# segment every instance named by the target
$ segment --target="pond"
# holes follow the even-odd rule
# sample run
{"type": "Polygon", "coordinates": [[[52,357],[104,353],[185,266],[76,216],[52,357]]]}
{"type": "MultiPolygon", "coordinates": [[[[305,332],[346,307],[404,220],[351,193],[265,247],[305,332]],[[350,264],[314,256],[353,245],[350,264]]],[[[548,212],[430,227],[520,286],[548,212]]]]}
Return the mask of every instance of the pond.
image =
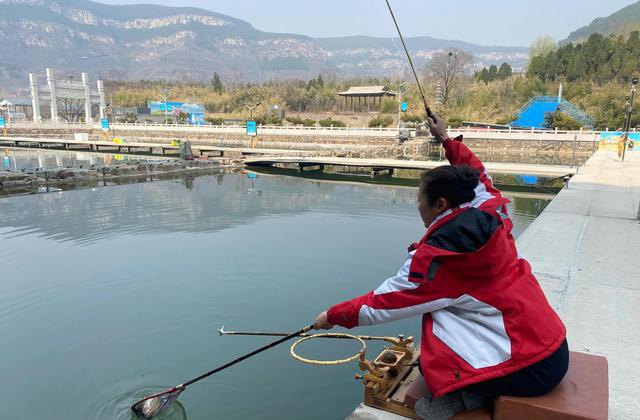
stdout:
{"type": "MultiPolygon", "coordinates": [[[[254,182],[241,173],[197,177],[189,182],[175,180],[0,198],[0,335],[4,338],[0,353],[3,419],[130,419],[129,405],[139,396],[185,381],[270,341],[263,337],[219,337],[216,330],[221,325],[234,330],[294,331],[312,322],[316,314],[330,305],[369,291],[397,270],[405,257],[406,247],[424,232],[417,213],[415,188],[336,182],[261,174],[254,182]]],[[[292,360],[286,343],[189,387],[168,419],[343,419],[362,399],[362,385],[353,379],[356,363],[332,368],[304,365],[292,360]]],[[[518,236],[549,203],[549,196],[509,195],[513,202],[510,209],[518,236]]],[[[324,341],[301,349],[312,357],[340,358],[357,350],[352,343],[324,341]]],[[[357,330],[363,334],[391,335],[418,335],[419,319],[409,320],[357,330]]],[[[368,355],[373,357],[381,347],[373,346],[368,355]]]]}

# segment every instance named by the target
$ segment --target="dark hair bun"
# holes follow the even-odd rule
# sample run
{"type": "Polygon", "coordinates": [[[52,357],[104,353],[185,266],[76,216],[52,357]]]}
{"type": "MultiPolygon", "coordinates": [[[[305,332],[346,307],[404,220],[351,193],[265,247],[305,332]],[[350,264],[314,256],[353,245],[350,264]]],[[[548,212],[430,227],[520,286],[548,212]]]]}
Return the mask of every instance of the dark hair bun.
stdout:
{"type": "Polygon", "coordinates": [[[475,188],[477,187],[480,177],[479,171],[468,166],[464,165],[443,165],[424,172],[422,175],[419,189],[421,196],[427,198],[429,205],[433,206],[438,198],[442,197],[448,201],[450,206],[454,207],[466,202],[473,200],[475,196],[475,188]]]}
{"type": "Polygon", "coordinates": [[[455,166],[456,171],[456,175],[464,189],[475,189],[479,181],[480,177],[479,171],[475,169],[465,165],[461,165],[459,166],[455,166]]]}

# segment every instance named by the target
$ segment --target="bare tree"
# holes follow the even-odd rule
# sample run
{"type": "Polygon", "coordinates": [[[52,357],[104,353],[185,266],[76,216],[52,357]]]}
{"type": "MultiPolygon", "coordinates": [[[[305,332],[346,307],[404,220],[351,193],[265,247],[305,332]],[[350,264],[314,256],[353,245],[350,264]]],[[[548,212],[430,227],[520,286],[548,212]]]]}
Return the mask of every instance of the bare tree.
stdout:
{"type": "Polygon", "coordinates": [[[432,58],[425,67],[425,72],[427,76],[432,78],[440,83],[442,96],[442,104],[446,105],[452,90],[461,75],[469,68],[473,61],[473,57],[469,54],[458,49],[451,49],[435,53],[432,58]]]}
{"type": "Polygon", "coordinates": [[[58,115],[60,118],[70,122],[75,122],[79,121],[81,116],[84,116],[84,99],[66,98],[57,98],[58,115]]]}

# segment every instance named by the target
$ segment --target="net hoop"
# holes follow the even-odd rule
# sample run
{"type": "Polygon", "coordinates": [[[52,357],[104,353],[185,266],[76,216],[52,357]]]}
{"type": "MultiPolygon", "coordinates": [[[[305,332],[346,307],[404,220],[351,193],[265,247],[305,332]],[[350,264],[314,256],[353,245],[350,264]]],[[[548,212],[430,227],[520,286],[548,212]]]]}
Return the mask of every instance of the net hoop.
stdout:
{"type": "Polygon", "coordinates": [[[291,347],[290,352],[291,355],[294,359],[306,364],[319,365],[336,365],[348,363],[356,360],[366,353],[366,342],[361,338],[354,335],[343,333],[319,333],[317,334],[313,334],[302,338],[294,342],[291,347]],[[329,361],[309,359],[299,356],[296,352],[297,347],[305,341],[320,337],[349,338],[357,341],[361,344],[361,349],[357,353],[350,357],[342,359],[330,360],[329,361]]]}

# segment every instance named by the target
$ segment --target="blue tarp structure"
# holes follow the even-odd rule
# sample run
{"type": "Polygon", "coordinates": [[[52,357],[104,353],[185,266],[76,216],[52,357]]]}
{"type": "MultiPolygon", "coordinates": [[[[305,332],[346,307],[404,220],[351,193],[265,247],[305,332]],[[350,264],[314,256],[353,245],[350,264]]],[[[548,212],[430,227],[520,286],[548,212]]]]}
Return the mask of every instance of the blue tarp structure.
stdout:
{"type": "Polygon", "coordinates": [[[165,113],[172,115],[177,115],[181,112],[189,114],[189,123],[193,125],[205,125],[204,117],[205,115],[205,110],[203,106],[199,104],[181,102],[167,101],[169,102],[154,101],[150,101],[148,105],[151,114],[159,114],[164,115],[165,113]]]}
{"type": "Polygon", "coordinates": [[[518,117],[511,125],[514,127],[526,128],[545,129],[554,128],[545,126],[545,115],[548,113],[553,113],[557,111],[569,116],[578,122],[584,127],[593,129],[593,121],[589,115],[568,101],[557,96],[537,96],[529,100],[518,113],[518,117]]]}
{"type": "Polygon", "coordinates": [[[538,128],[540,129],[545,128],[544,121],[545,114],[548,112],[554,113],[560,105],[556,97],[536,97],[529,104],[525,106],[519,115],[519,118],[512,123],[512,126],[517,127],[538,128]]]}

